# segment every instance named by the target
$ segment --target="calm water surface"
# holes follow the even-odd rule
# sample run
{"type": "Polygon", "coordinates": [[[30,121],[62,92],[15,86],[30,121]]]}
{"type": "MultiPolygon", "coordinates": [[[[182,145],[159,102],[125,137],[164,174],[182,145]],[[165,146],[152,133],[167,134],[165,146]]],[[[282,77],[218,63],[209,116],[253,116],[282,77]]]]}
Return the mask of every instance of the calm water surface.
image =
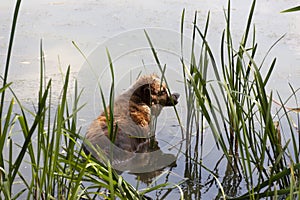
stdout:
{"type": "MultiPolygon", "coordinates": [[[[84,128],[100,113],[101,105],[97,105],[97,99],[95,83],[99,80],[105,89],[105,83],[109,78],[105,46],[110,50],[116,68],[117,92],[123,92],[140,72],[149,73],[156,72],[155,63],[144,40],[143,29],[147,29],[155,42],[154,45],[161,48],[160,57],[169,70],[167,74],[171,89],[183,94],[183,89],[178,51],[181,11],[186,8],[185,28],[187,38],[191,30],[194,11],[198,11],[198,21],[201,28],[205,22],[207,13],[211,11],[211,19],[208,40],[216,55],[219,50],[221,35],[225,23],[223,9],[226,5],[226,1],[217,0],[213,1],[206,0],[190,2],[186,1],[141,1],[137,0],[129,1],[115,0],[111,1],[105,0],[101,1],[93,0],[85,1],[81,0],[49,1],[26,0],[22,3],[15,40],[9,80],[14,82],[13,87],[17,95],[28,105],[35,101],[37,94],[37,84],[39,80],[39,43],[42,38],[46,59],[46,65],[47,77],[52,78],[54,82],[54,97],[58,97],[61,86],[61,79],[60,70],[64,71],[70,64],[72,72],[72,77],[80,80],[83,87],[88,88],[82,101],[88,103],[79,117],[84,128]],[[95,77],[88,79],[85,61],[73,44],[73,40],[87,56],[99,53],[90,60],[100,63],[94,65],[96,69],[95,77]]],[[[283,9],[295,6],[295,2],[286,0],[274,1],[262,0],[257,3],[254,21],[256,28],[258,47],[258,61],[262,59],[268,49],[277,39],[286,34],[279,44],[272,50],[266,62],[270,62],[273,57],[277,57],[277,64],[268,88],[278,90],[282,97],[288,97],[291,93],[288,88],[288,82],[296,88],[299,86],[300,68],[300,13],[280,14],[283,9]]],[[[188,162],[182,154],[173,165],[167,168],[172,172],[164,174],[162,170],[152,174],[143,174],[144,182],[139,187],[145,187],[157,174],[162,174],[158,179],[158,183],[167,182],[176,183],[186,177],[190,179],[183,186],[188,197],[195,199],[211,199],[216,197],[218,193],[215,180],[204,170],[197,169],[198,165],[188,162]]],[[[3,71],[13,9],[14,5],[12,1],[4,0],[0,2],[0,69],[3,71]]],[[[251,2],[234,0],[232,4],[232,22],[231,29],[233,37],[238,42],[242,36],[251,2]]],[[[175,138],[174,144],[179,141],[177,130],[177,122],[170,109],[166,109],[160,117],[163,123],[159,124],[157,133],[162,146],[166,146],[163,141],[167,141],[175,138]]],[[[204,165],[213,169],[221,157],[214,144],[212,135],[208,131],[204,139],[204,154],[203,159],[204,165]]],[[[228,194],[236,195],[243,191],[244,185],[227,171],[225,159],[220,161],[220,174],[226,174],[219,180],[234,187],[228,188],[228,194]]],[[[185,120],[185,105],[183,95],[181,101],[177,106],[183,121],[185,120]]],[[[129,173],[124,173],[125,178],[135,186],[136,176],[129,173]]],[[[151,196],[161,198],[166,192],[153,192],[151,196]]],[[[179,191],[175,190],[168,197],[179,198],[179,191]]],[[[290,107],[294,106],[292,101],[290,107]]]]}

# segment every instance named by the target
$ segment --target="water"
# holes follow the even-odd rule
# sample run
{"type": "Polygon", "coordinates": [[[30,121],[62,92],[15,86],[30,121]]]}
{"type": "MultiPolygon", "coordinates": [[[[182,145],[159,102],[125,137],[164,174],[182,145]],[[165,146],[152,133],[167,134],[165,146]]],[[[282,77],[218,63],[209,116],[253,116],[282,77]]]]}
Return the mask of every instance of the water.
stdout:
{"type": "MultiPolygon", "coordinates": [[[[117,94],[125,90],[140,72],[149,73],[160,71],[155,67],[155,63],[143,34],[143,29],[147,30],[156,47],[161,50],[159,56],[163,64],[167,64],[167,76],[172,90],[183,94],[183,89],[180,64],[178,55],[180,22],[182,9],[186,7],[185,31],[188,38],[192,27],[194,12],[198,11],[198,22],[203,28],[208,10],[212,12],[208,40],[216,55],[219,50],[221,36],[225,23],[223,10],[226,6],[226,1],[197,1],[193,2],[179,1],[154,1],[148,2],[135,0],[128,2],[118,0],[110,1],[84,0],[74,1],[41,1],[29,0],[22,3],[15,40],[9,80],[14,82],[13,87],[17,95],[28,105],[36,101],[37,91],[36,85],[39,81],[39,47],[41,38],[46,57],[46,65],[47,77],[54,79],[54,96],[58,97],[61,86],[61,79],[60,70],[65,72],[67,65],[71,65],[72,76],[78,78],[87,92],[83,97],[82,102],[88,103],[80,115],[80,119],[84,128],[100,113],[101,105],[97,104],[98,92],[95,82],[100,78],[103,89],[108,87],[109,74],[105,46],[109,49],[115,65],[117,94]],[[87,56],[91,55],[95,52],[100,52],[92,59],[96,70],[95,77],[89,79],[84,75],[86,68],[85,60],[71,42],[74,41],[87,56]]],[[[265,0],[257,2],[254,20],[256,28],[258,47],[258,61],[262,60],[265,53],[272,44],[285,33],[286,35],[271,52],[265,63],[270,63],[273,57],[277,57],[277,63],[268,88],[278,90],[282,97],[288,97],[291,93],[288,88],[288,82],[296,88],[299,84],[300,64],[300,37],[299,13],[279,14],[281,10],[295,6],[294,1],[281,0],[276,2],[265,0]]],[[[176,183],[186,177],[190,179],[183,186],[186,196],[196,199],[211,199],[216,197],[218,192],[217,184],[206,170],[198,170],[197,166],[180,154],[175,165],[166,168],[172,172],[168,175],[161,171],[151,177],[146,176],[141,188],[150,183],[154,176],[161,173],[158,183],[167,182],[176,183]]],[[[0,2],[0,67],[3,71],[14,3],[8,0],[0,2]]],[[[251,1],[240,1],[234,0],[232,4],[232,17],[231,32],[238,42],[245,27],[251,1]]],[[[177,128],[178,123],[172,114],[174,110],[165,109],[160,117],[162,121],[157,130],[157,135],[161,141],[169,140],[171,136],[175,145],[181,139],[177,128]]],[[[212,135],[207,130],[205,138],[203,162],[206,167],[214,168],[222,156],[214,144],[212,135]]],[[[232,178],[232,174],[223,167],[220,174],[229,175],[222,177],[224,183],[230,180],[234,181],[232,195],[237,195],[243,193],[244,183],[232,178]]],[[[178,105],[179,114],[183,121],[185,117],[185,106],[183,97],[178,105]]],[[[127,180],[135,186],[136,176],[128,173],[123,173],[127,180]]],[[[161,198],[167,191],[157,191],[150,194],[154,197],[161,198]]],[[[178,198],[180,192],[175,190],[168,197],[178,198]]],[[[222,159],[219,166],[226,166],[226,160],[222,159]]],[[[291,102],[288,106],[293,107],[295,103],[291,102]]],[[[170,147],[162,142],[162,146],[170,147]]]]}
{"type": "MultiPolygon", "coordinates": [[[[24,96],[32,96],[33,86],[37,80],[39,68],[39,43],[42,38],[47,62],[47,74],[51,77],[59,72],[60,67],[65,71],[66,67],[70,64],[74,73],[80,71],[84,59],[72,44],[74,40],[87,56],[100,44],[118,34],[136,29],[153,27],[173,30],[179,33],[182,8],[186,8],[186,31],[191,30],[194,12],[198,11],[199,25],[204,25],[207,12],[211,10],[211,18],[209,38],[212,48],[218,51],[220,42],[221,33],[224,28],[224,19],[223,8],[227,6],[225,1],[216,1],[186,2],[174,1],[170,2],[152,1],[147,3],[136,1],[127,2],[119,1],[39,1],[29,0],[22,3],[15,40],[9,81],[17,81],[15,88],[22,87],[24,81],[28,82],[28,89],[20,91],[24,96]]],[[[285,38],[274,49],[271,54],[270,59],[275,55],[278,59],[278,63],[272,79],[272,89],[276,89],[283,93],[286,92],[287,82],[296,85],[300,73],[298,68],[300,60],[299,33],[299,13],[279,14],[281,10],[294,6],[294,1],[281,1],[273,2],[265,0],[257,2],[256,11],[254,19],[257,33],[257,41],[259,45],[259,52],[262,57],[269,47],[282,35],[286,34],[285,38]]],[[[5,62],[6,50],[12,17],[13,5],[12,1],[1,1],[0,6],[0,18],[1,22],[0,41],[0,59],[2,69],[5,62]]],[[[246,2],[232,1],[232,30],[233,36],[238,42],[244,28],[251,1],[246,2]]]]}

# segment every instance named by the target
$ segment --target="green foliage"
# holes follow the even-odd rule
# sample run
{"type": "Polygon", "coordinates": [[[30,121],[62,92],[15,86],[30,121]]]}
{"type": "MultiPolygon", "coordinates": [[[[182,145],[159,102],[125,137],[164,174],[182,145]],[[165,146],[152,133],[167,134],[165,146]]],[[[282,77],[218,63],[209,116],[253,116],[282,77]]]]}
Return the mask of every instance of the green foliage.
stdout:
{"type": "Polygon", "coordinates": [[[293,12],[300,11],[300,6],[295,6],[297,7],[294,7],[287,9],[283,11],[282,12],[282,13],[293,12]]]}
{"type": "MultiPolygon", "coordinates": [[[[221,42],[220,61],[218,62],[207,40],[208,27],[210,14],[208,13],[207,20],[203,32],[198,26],[196,13],[192,36],[193,40],[190,63],[186,63],[182,57],[183,72],[185,77],[186,97],[188,109],[187,138],[191,137],[192,130],[195,128],[197,132],[197,138],[202,140],[206,121],[210,132],[214,135],[216,143],[226,157],[231,173],[236,174],[245,180],[249,191],[236,199],[257,199],[261,197],[280,195],[293,195],[293,191],[297,191],[299,178],[298,160],[299,150],[299,136],[295,136],[298,129],[292,128],[292,122],[286,111],[284,117],[290,125],[293,144],[294,156],[290,155],[289,147],[290,139],[283,143],[281,133],[280,126],[275,126],[275,119],[272,113],[273,107],[273,97],[272,92],[268,94],[266,87],[276,63],[276,57],[269,65],[265,64],[265,59],[269,52],[282,37],[272,45],[261,63],[256,63],[257,44],[255,40],[255,28],[252,23],[256,1],[254,0],[250,9],[244,33],[238,47],[234,48],[234,40],[231,33],[231,12],[230,0],[227,8],[224,12],[226,23],[226,27],[222,33],[221,42]],[[198,50],[195,44],[198,39],[203,44],[198,50]],[[201,52],[197,60],[194,52],[201,52]],[[266,76],[262,74],[262,69],[267,69],[266,76]],[[215,78],[208,79],[209,71],[215,78]],[[196,127],[199,123],[203,127],[196,127]],[[198,137],[198,130],[200,130],[200,137],[198,137]],[[293,181],[295,185],[290,187],[293,181]]],[[[184,11],[181,19],[184,21],[184,11]]],[[[200,155],[200,165],[202,159],[200,155]]],[[[223,196],[224,191],[221,186],[223,196]]]]}
{"type": "MultiPolygon", "coordinates": [[[[24,108],[18,98],[14,96],[10,103],[4,119],[3,129],[1,130],[0,147],[2,151],[6,148],[5,141],[9,141],[9,157],[1,156],[3,163],[1,170],[2,175],[0,184],[1,190],[0,195],[6,199],[14,199],[25,195],[29,199],[73,199],[84,198],[91,199],[97,196],[112,199],[118,197],[122,199],[143,199],[144,197],[134,188],[126,182],[123,178],[116,174],[109,164],[106,165],[84,154],[81,146],[82,140],[77,123],[77,114],[82,107],[77,104],[81,94],[77,89],[76,81],[72,108],[68,102],[68,93],[70,72],[70,68],[68,68],[61,94],[60,101],[57,106],[55,111],[53,111],[53,104],[51,96],[51,80],[44,86],[45,80],[43,74],[41,77],[37,111],[33,113],[24,108]],[[12,151],[15,147],[13,140],[9,135],[16,131],[14,127],[15,124],[19,125],[24,138],[23,144],[19,145],[21,151],[12,151]],[[28,162],[31,169],[30,178],[26,178],[19,169],[24,163],[24,161],[28,162]],[[17,193],[13,193],[16,183],[19,178],[25,187],[17,193]],[[14,105],[14,101],[16,101],[21,113],[15,115],[13,109],[14,105]],[[37,138],[37,141],[32,140],[34,134],[37,138]],[[31,122],[30,116],[33,116],[33,122],[31,122]],[[28,154],[29,160],[25,158],[28,154]]],[[[44,71],[43,52],[41,48],[41,71],[44,71]]]]}
{"type": "MultiPolygon", "coordinates": [[[[0,89],[1,97],[0,108],[0,148],[1,152],[0,157],[0,199],[16,199],[20,197],[30,199],[93,199],[97,198],[112,199],[118,198],[123,199],[145,199],[144,194],[151,191],[150,187],[141,192],[137,191],[134,187],[129,184],[113,170],[109,163],[102,163],[86,155],[82,150],[82,143],[83,139],[80,135],[80,128],[77,123],[77,114],[83,106],[78,104],[81,93],[77,88],[77,82],[75,82],[73,105],[68,102],[69,97],[70,67],[68,67],[61,92],[59,103],[53,103],[51,94],[52,88],[52,84],[51,79],[47,81],[45,77],[45,63],[43,50],[41,41],[40,54],[40,77],[37,107],[33,112],[23,106],[21,102],[10,87],[12,83],[7,83],[8,77],[9,65],[13,43],[14,34],[16,27],[18,13],[21,1],[17,1],[15,11],[9,43],[7,59],[3,79],[3,85],[0,89]],[[14,140],[13,134],[18,134],[19,130],[24,139],[21,144],[17,144],[14,140]],[[6,105],[7,99],[4,92],[9,89],[13,96],[8,105],[6,105]],[[31,172],[25,174],[19,169],[27,163],[31,172]],[[4,149],[7,149],[8,155],[4,154],[4,149]],[[17,191],[16,187],[23,188],[17,191]],[[16,110],[20,110],[16,114],[16,110]]],[[[166,186],[164,185],[155,187],[158,188],[166,186]]]]}

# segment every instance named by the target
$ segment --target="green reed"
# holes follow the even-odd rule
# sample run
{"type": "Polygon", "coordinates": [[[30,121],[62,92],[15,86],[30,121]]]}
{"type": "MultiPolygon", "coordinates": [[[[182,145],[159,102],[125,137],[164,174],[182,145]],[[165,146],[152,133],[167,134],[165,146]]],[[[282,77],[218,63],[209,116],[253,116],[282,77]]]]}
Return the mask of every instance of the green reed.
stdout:
{"type": "MultiPolygon", "coordinates": [[[[284,117],[289,125],[292,137],[292,146],[289,145],[290,139],[282,141],[281,126],[275,126],[276,117],[272,113],[274,109],[272,92],[268,93],[266,87],[276,63],[276,57],[270,64],[266,64],[265,60],[270,51],[281,38],[273,44],[261,63],[257,63],[255,57],[258,46],[255,39],[255,27],[252,23],[256,1],[252,2],[243,36],[236,49],[234,45],[234,40],[231,33],[231,8],[229,0],[227,9],[224,13],[226,25],[221,38],[220,58],[215,56],[206,38],[208,33],[209,13],[203,32],[197,25],[197,15],[195,14],[194,28],[192,34],[192,49],[190,62],[186,63],[182,56],[182,62],[186,92],[187,112],[187,140],[191,135],[192,129],[197,131],[197,141],[203,144],[203,132],[206,120],[210,132],[214,135],[216,143],[225,156],[232,173],[246,180],[248,193],[236,199],[255,199],[262,197],[277,195],[293,195],[293,192],[299,193],[299,170],[298,166],[299,156],[299,136],[295,136],[296,130],[292,125],[291,118],[285,108],[281,106],[284,112],[284,117]],[[196,47],[196,41],[201,41],[201,47],[196,47]],[[261,74],[263,69],[267,69],[266,75],[261,74]],[[288,148],[293,147],[293,156],[288,148]],[[212,73],[214,77],[208,77],[208,72],[212,73]],[[199,56],[195,55],[195,51],[200,52],[199,56]]],[[[188,155],[186,156],[202,165],[202,157],[196,159],[188,155]]],[[[183,25],[184,13],[183,11],[181,30],[183,39],[183,25]]],[[[198,152],[198,146],[193,150],[198,152]]],[[[281,105],[285,104],[281,99],[281,105]]],[[[182,39],[182,49],[184,44],[182,39]]],[[[292,96],[296,96],[295,91],[292,96]]]]}
{"type": "MultiPolygon", "coordinates": [[[[8,148],[8,156],[2,154],[3,166],[1,171],[3,175],[0,183],[1,191],[1,198],[10,199],[15,199],[19,197],[30,199],[75,199],[83,197],[89,199],[99,196],[113,199],[117,197],[129,199],[139,199],[144,197],[130,185],[124,181],[122,177],[118,176],[110,166],[102,164],[83,153],[81,148],[82,138],[77,123],[77,115],[82,107],[77,104],[81,94],[77,88],[76,81],[72,107],[68,102],[70,67],[67,70],[59,102],[57,106],[53,103],[51,93],[52,88],[51,80],[46,81],[43,74],[45,66],[44,56],[41,45],[41,69],[40,90],[38,96],[37,108],[32,111],[24,107],[12,90],[10,91],[14,96],[9,105],[7,111],[2,119],[4,122],[0,141],[2,153],[4,148],[8,148]],[[24,140],[23,144],[16,144],[11,135],[20,131],[15,127],[20,127],[24,140]],[[25,163],[29,163],[30,173],[24,174],[20,169],[25,163]],[[21,113],[16,113],[13,109],[15,101],[21,113]],[[16,191],[15,187],[21,187],[21,190],[16,191]],[[35,142],[33,136],[37,138],[35,142]],[[107,190],[107,193],[102,191],[107,190]]],[[[6,89],[2,87],[1,92],[6,89]]]]}
{"type": "Polygon", "coordinates": [[[13,83],[8,83],[8,74],[18,13],[21,1],[19,0],[16,4],[9,44],[6,64],[4,70],[4,76],[2,77],[3,85],[0,89],[1,96],[0,117],[1,121],[0,126],[0,199],[16,199],[20,197],[23,199],[78,199],[82,198],[89,199],[101,198],[110,199],[120,198],[121,199],[145,199],[145,194],[157,188],[166,187],[167,184],[144,189],[139,191],[129,184],[113,170],[109,163],[102,163],[87,155],[82,150],[82,143],[84,139],[80,134],[81,129],[77,122],[77,117],[78,113],[84,105],[79,105],[79,101],[82,91],[78,91],[77,81],[74,84],[74,91],[70,91],[70,66],[67,70],[63,82],[60,97],[58,102],[54,102],[52,96],[52,81],[45,78],[45,62],[42,41],[40,47],[40,72],[39,91],[37,97],[37,104],[33,103],[34,107],[30,109],[23,106],[21,101],[10,87],[13,83]],[[19,145],[14,139],[14,135],[25,138],[19,145]],[[12,100],[5,96],[5,92],[10,92],[13,96],[12,100]],[[26,165],[29,169],[29,172],[24,173],[21,169],[26,165]],[[69,101],[71,92],[73,92],[72,102],[69,101]],[[6,155],[4,149],[8,151],[6,155]]]}

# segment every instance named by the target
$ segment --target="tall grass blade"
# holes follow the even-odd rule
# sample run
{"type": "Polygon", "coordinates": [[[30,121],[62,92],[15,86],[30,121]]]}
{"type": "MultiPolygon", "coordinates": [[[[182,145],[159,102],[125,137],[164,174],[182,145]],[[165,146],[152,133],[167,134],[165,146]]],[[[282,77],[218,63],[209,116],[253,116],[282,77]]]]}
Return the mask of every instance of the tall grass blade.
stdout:
{"type": "MultiPolygon", "coordinates": [[[[12,52],[14,37],[17,24],[17,21],[20,7],[21,3],[21,0],[17,0],[14,11],[13,19],[9,39],[8,49],[7,52],[5,65],[4,69],[3,82],[1,90],[0,111],[0,119],[2,119],[3,115],[3,111],[5,103],[5,89],[7,86],[8,75],[10,63],[11,56],[12,52]]],[[[2,168],[4,169],[3,157],[2,150],[0,156],[1,156],[0,161],[0,168],[2,168]]],[[[2,132],[2,120],[0,120],[0,136],[5,133],[2,132]]],[[[5,180],[1,171],[0,172],[0,177],[1,181],[5,181],[5,180]]]]}
{"type": "MultiPolygon", "coordinates": [[[[15,32],[16,29],[18,16],[21,3],[21,0],[17,0],[15,6],[13,18],[12,25],[10,33],[10,37],[8,47],[4,72],[3,81],[3,87],[5,87],[7,83],[8,78],[8,74],[9,70],[10,62],[12,51],[14,38],[15,32]]],[[[5,91],[4,90],[1,94],[0,113],[0,119],[2,119],[3,110],[4,104],[5,95],[5,91]]],[[[1,122],[0,124],[0,135],[2,130],[1,126],[1,122]]]]}
{"type": "MultiPolygon", "coordinates": [[[[45,111],[45,106],[49,90],[49,89],[51,85],[51,81],[49,81],[49,82],[44,93],[42,97],[42,101],[40,102],[39,103],[39,108],[34,120],[34,121],[31,127],[24,130],[27,134],[27,136],[25,139],[24,143],[23,143],[21,151],[17,157],[15,162],[13,166],[13,172],[12,170],[11,180],[14,180],[17,174],[20,167],[25,154],[27,150],[27,148],[31,141],[31,138],[36,129],[37,126],[42,116],[45,111]]],[[[24,117],[20,116],[19,121],[23,126],[23,127],[27,127],[24,120],[24,117]]]]}
{"type": "Polygon", "coordinates": [[[293,12],[300,11],[300,6],[295,6],[297,7],[294,7],[281,11],[281,13],[293,12]]]}

